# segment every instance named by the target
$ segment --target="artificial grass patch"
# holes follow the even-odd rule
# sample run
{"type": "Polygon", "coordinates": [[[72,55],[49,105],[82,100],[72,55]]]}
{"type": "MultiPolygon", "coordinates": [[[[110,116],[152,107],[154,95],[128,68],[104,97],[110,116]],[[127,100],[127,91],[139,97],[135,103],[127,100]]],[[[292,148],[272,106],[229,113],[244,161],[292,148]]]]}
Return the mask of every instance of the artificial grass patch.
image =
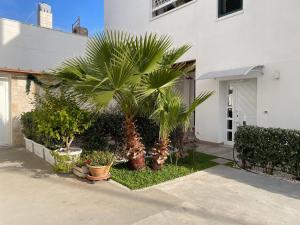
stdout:
{"type": "Polygon", "coordinates": [[[153,171],[148,166],[145,170],[137,171],[129,170],[127,164],[120,164],[113,167],[111,171],[112,179],[126,186],[131,189],[138,189],[148,187],[157,184],[180,177],[190,174],[194,172],[206,169],[217,165],[218,164],[209,160],[217,158],[217,157],[197,152],[190,152],[189,156],[178,160],[177,167],[175,164],[175,160],[173,155],[173,164],[169,160],[161,171],[153,171]]]}

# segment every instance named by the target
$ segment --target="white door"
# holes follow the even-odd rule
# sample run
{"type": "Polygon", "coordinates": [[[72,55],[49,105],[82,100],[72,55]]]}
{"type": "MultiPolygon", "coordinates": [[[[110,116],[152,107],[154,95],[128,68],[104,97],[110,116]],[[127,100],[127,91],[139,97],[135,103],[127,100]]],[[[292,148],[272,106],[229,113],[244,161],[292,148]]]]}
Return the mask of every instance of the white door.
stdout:
{"type": "Polygon", "coordinates": [[[10,125],[9,106],[9,82],[7,77],[1,77],[0,75],[0,147],[3,146],[8,146],[10,143],[10,125]]]}
{"type": "Polygon", "coordinates": [[[234,134],[236,131],[238,126],[247,125],[257,125],[257,79],[244,79],[246,80],[234,81],[228,82],[227,94],[226,115],[226,130],[225,139],[226,137],[225,143],[233,146],[234,140],[234,134]]]}

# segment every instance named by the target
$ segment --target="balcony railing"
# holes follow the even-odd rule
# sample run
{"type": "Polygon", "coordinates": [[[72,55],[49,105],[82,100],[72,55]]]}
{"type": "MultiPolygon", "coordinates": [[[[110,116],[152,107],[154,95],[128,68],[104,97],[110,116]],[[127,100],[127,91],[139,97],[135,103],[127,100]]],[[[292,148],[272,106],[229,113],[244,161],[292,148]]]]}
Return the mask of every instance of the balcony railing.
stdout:
{"type": "Polygon", "coordinates": [[[171,10],[175,8],[185,4],[194,0],[152,0],[152,17],[155,17],[171,10]]]}
{"type": "Polygon", "coordinates": [[[152,0],[152,11],[155,11],[171,4],[177,1],[178,0],[152,0]]]}

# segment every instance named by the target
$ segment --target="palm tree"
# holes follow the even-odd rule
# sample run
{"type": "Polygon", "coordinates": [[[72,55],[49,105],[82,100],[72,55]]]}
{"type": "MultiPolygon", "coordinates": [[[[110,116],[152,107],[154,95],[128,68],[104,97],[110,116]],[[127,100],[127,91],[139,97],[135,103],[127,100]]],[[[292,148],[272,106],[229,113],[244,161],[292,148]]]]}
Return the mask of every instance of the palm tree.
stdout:
{"type": "Polygon", "coordinates": [[[192,104],[188,107],[183,104],[183,99],[180,93],[173,88],[169,88],[163,93],[157,93],[156,109],[150,117],[159,124],[160,128],[159,133],[159,141],[153,149],[153,155],[152,168],[155,170],[161,169],[163,167],[164,163],[168,157],[169,153],[170,136],[171,132],[178,128],[182,129],[184,133],[187,131],[190,125],[190,118],[192,114],[198,106],[212,96],[214,92],[203,92],[194,100],[192,104]]]}
{"type": "Polygon", "coordinates": [[[162,91],[171,86],[187,72],[187,67],[172,65],[190,48],[187,44],[179,48],[171,48],[172,42],[167,36],[158,36],[154,34],[147,34],[143,36],[131,35],[118,31],[109,31],[98,34],[89,41],[87,47],[86,56],[69,60],[52,73],[59,79],[60,84],[69,88],[69,93],[75,95],[79,102],[95,110],[100,111],[112,104],[118,104],[125,117],[124,124],[125,146],[131,167],[134,169],[142,169],[145,165],[145,147],[135,125],[135,117],[139,111],[144,108],[140,105],[145,104],[148,98],[154,90],[160,89],[162,91]],[[154,80],[156,83],[154,88],[149,82],[154,80]]]}

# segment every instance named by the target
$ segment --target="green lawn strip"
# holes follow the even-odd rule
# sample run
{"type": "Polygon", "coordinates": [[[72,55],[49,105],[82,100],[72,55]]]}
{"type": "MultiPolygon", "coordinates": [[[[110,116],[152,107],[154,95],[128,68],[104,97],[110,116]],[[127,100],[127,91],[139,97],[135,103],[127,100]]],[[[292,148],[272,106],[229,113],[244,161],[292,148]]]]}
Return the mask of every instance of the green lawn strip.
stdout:
{"type": "Polygon", "coordinates": [[[135,171],[129,170],[127,164],[121,164],[113,167],[111,172],[112,176],[112,179],[126,186],[131,189],[139,189],[151,186],[170,180],[184,176],[202,170],[218,165],[217,163],[210,161],[211,160],[217,158],[217,157],[201,153],[194,152],[187,157],[178,161],[177,167],[174,162],[176,157],[173,157],[173,163],[167,162],[163,169],[159,171],[154,171],[148,168],[142,171],[135,171]]]}

